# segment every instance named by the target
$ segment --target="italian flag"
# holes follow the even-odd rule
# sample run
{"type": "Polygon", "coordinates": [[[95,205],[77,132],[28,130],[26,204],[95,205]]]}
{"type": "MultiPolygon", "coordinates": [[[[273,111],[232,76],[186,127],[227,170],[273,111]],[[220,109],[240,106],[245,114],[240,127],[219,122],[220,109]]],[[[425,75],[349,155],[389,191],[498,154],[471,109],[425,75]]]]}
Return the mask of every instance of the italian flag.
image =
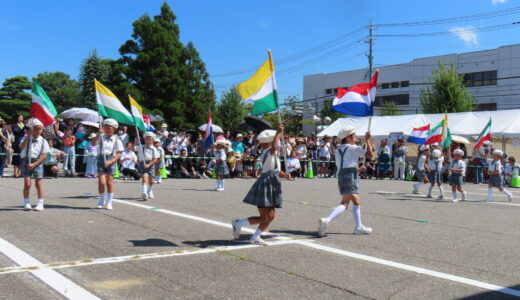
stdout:
{"type": "Polygon", "coordinates": [[[272,61],[271,52],[269,51],[269,57],[253,76],[246,81],[241,83],[236,87],[243,100],[253,100],[253,108],[252,115],[259,115],[273,111],[279,108],[274,70],[274,65],[272,61]]]}
{"type": "Polygon", "coordinates": [[[134,125],[134,119],[132,116],[115,95],[106,87],[96,80],[94,80],[95,82],[96,97],[99,114],[104,117],[114,119],[119,122],[125,124],[130,125],[134,125]]]}
{"type": "Polygon", "coordinates": [[[135,99],[129,95],[129,101],[131,109],[131,112],[133,116],[137,128],[143,132],[147,132],[147,131],[143,116],[142,109],[138,104],[135,99]]]}
{"type": "Polygon", "coordinates": [[[492,123],[491,118],[485,127],[480,134],[474,147],[474,148],[478,148],[481,147],[486,140],[491,142],[492,137],[491,134],[491,127],[492,123]]]}
{"type": "Polygon", "coordinates": [[[33,83],[32,95],[31,112],[32,116],[40,120],[44,125],[44,126],[48,126],[52,125],[55,121],[54,117],[58,114],[53,104],[50,99],[45,92],[35,80],[33,83]]]}
{"type": "Polygon", "coordinates": [[[451,134],[449,129],[447,126],[448,119],[446,113],[445,116],[443,120],[429,131],[427,134],[426,140],[424,145],[429,145],[435,143],[440,143],[445,148],[449,147],[451,144],[451,134]]]}

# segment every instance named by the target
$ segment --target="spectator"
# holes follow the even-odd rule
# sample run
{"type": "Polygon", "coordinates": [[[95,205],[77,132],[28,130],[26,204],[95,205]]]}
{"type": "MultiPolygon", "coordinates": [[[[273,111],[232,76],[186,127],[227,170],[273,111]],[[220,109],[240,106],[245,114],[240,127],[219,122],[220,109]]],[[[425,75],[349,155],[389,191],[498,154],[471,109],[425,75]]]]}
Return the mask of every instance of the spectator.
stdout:
{"type": "Polygon", "coordinates": [[[122,142],[124,147],[126,147],[126,145],[129,141],[129,136],[127,133],[128,127],[125,125],[124,125],[120,127],[118,131],[118,136],[122,142]]]}
{"type": "Polygon", "coordinates": [[[90,178],[96,178],[97,169],[96,168],[97,147],[96,143],[97,139],[96,140],[97,134],[93,133],[91,133],[88,138],[87,144],[86,144],[85,148],[85,152],[84,161],[86,165],[85,177],[90,178]]]}
{"type": "Polygon", "coordinates": [[[246,139],[243,142],[244,148],[244,152],[243,152],[244,154],[246,150],[249,149],[253,148],[255,145],[255,140],[254,135],[252,131],[248,131],[246,139]]]}
{"type": "Polygon", "coordinates": [[[63,150],[65,154],[64,165],[64,174],[67,178],[69,176],[74,178],[76,172],[75,165],[75,151],[76,137],[72,133],[72,128],[65,128],[65,133],[62,138],[63,150]]]}
{"type": "Polygon", "coordinates": [[[243,162],[242,153],[240,152],[234,152],[235,162],[235,172],[234,177],[237,178],[241,178],[243,173],[243,162]]]}
{"type": "Polygon", "coordinates": [[[76,149],[75,153],[79,155],[76,156],[76,167],[75,172],[79,173],[83,173],[85,169],[84,167],[84,163],[83,156],[85,153],[85,148],[87,141],[88,133],[84,125],[80,123],[77,127],[75,132],[74,135],[76,138],[76,149]]]}
{"type": "Polygon", "coordinates": [[[134,151],[134,143],[132,142],[128,142],[125,149],[121,155],[120,160],[121,167],[121,171],[125,177],[124,179],[126,179],[126,177],[131,177],[135,180],[139,180],[141,177],[135,166],[138,161],[138,159],[134,151]]]}
{"type": "Polygon", "coordinates": [[[390,156],[390,147],[388,145],[388,141],[387,139],[383,139],[380,141],[380,145],[378,146],[377,155],[386,154],[390,156]]]}
{"type": "Polygon", "coordinates": [[[24,122],[24,119],[22,115],[17,115],[14,123],[11,128],[12,128],[12,132],[14,137],[14,141],[12,145],[14,155],[12,160],[12,164],[14,169],[14,177],[16,178],[20,177],[21,173],[20,164],[21,162],[20,157],[21,151],[20,147],[22,140],[25,136],[27,132],[27,127],[24,122]]]}
{"type": "Polygon", "coordinates": [[[5,127],[5,122],[0,116],[0,178],[3,177],[5,154],[9,152],[7,151],[10,146],[10,142],[8,138],[9,135],[7,131],[4,127],[5,127]]]}
{"type": "Polygon", "coordinates": [[[50,139],[48,142],[49,146],[49,151],[45,161],[44,162],[43,166],[44,172],[44,176],[57,178],[59,170],[58,163],[60,160],[62,161],[65,154],[64,152],[54,148],[54,139],[50,139]]]}
{"type": "Polygon", "coordinates": [[[243,177],[248,178],[254,177],[255,176],[254,172],[255,158],[253,154],[252,156],[250,149],[247,149],[243,157],[243,177]]]}
{"type": "Polygon", "coordinates": [[[183,150],[187,150],[188,146],[190,143],[190,141],[186,134],[186,131],[182,129],[179,132],[179,134],[176,139],[177,141],[176,143],[178,147],[178,151],[177,156],[179,152],[183,150]]]}
{"type": "Polygon", "coordinates": [[[319,147],[319,160],[320,160],[319,164],[318,177],[322,177],[324,178],[328,176],[328,172],[330,159],[332,151],[332,149],[329,136],[325,136],[319,147]]]}
{"type": "Polygon", "coordinates": [[[290,155],[290,158],[288,158],[287,167],[287,172],[290,173],[292,178],[294,179],[297,177],[301,177],[299,176],[301,169],[301,167],[300,162],[298,158],[298,153],[297,155],[296,151],[292,151],[290,155]]]}
{"type": "Polygon", "coordinates": [[[405,143],[403,139],[398,139],[394,148],[394,179],[399,180],[405,180],[406,159],[408,152],[408,148],[405,143]]]}
{"type": "Polygon", "coordinates": [[[303,162],[307,159],[307,148],[305,144],[305,142],[303,138],[299,137],[296,141],[297,145],[296,143],[295,151],[300,162],[303,163],[300,172],[302,177],[305,177],[306,163],[303,162]]]}
{"type": "Polygon", "coordinates": [[[188,158],[186,149],[180,151],[180,157],[175,160],[173,173],[174,173],[176,178],[200,178],[200,177],[195,170],[195,169],[190,159],[188,158]]]}
{"type": "Polygon", "coordinates": [[[511,186],[512,179],[514,168],[520,168],[520,165],[516,164],[516,162],[515,157],[511,156],[508,157],[508,162],[504,167],[504,178],[507,184],[507,185],[511,186]]]}
{"type": "Polygon", "coordinates": [[[239,133],[239,134],[236,135],[236,139],[232,144],[232,148],[234,152],[237,152],[244,153],[245,149],[243,141],[243,135],[239,133]]]}
{"type": "Polygon", "coordinates": [[[226,162],[228,166],[229,172],[229,176],[230,178],[234,178],[235,176],[235,172],[236,160],[233,150],[230,148],[229,147],[226,151],[226,162]]]}

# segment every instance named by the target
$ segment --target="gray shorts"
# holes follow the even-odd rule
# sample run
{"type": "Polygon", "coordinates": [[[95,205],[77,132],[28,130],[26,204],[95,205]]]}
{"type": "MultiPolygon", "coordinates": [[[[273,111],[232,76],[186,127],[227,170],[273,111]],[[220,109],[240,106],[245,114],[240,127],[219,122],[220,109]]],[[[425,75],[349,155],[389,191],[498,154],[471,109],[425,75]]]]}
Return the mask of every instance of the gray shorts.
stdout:
{"type": "Polygon", "coordinates": [[[339,190],[341,195],[350,194],[359,194],[359,185],[358,168],[344,168],[339,171],[338,178],[338,184],[339,190]]]}
{"type": "MultiPolygon", "coordinates": [[[[45,176],[44,175],[43,163],[34,168],[32,171],[29,171],[28,166],[28,161],[26,158],[22,158],[20,162],[21,174],[22,177],[29,177],[34,176],[35,179],[41,179],[45,176]]],[[[31,159],[31,163],[33,163],[38,160],[36,159],[31,159]]]]}
{"type": "MultiPolygon", "coordinates": [[[[98,174],[116,175],[116,167],[117,163],[115,163],[110,166],[105,168],[104,165],[105,161],[103,156],[102,155],[98,155],[97,158],[97,170],[98,174]]],[[[107,155],[106,157],[106,161],[108,161],[112,159],[114,157],[111,155],[107,155]]]]}
{"type": "Polygon", "coordinates": [[[437,170],[433,170],[428,173],[428,178],[431,184],[432,183],[442,183],[441,176],[441,172],[437,170]]]}
{"type": "Polygon", "coordinates": [[[450,185],[454,185],[460,188],[461,186],[462,188],[463,180],[463,175],[460,173],[452,173],[449,177],[449,183],[450,185]]]}
{"type": "Polygon", "coordinates": [[[144,175],[155,176],[155,173],[156,165],[152,165],[151,167],[146,169],[144,168],[144,164],[149,164],[150,162],[150,160],[148,160],[144,162],[146,163],[141,162],[140,165],[141,163],[140,169],[141,175],[144,175]]]}

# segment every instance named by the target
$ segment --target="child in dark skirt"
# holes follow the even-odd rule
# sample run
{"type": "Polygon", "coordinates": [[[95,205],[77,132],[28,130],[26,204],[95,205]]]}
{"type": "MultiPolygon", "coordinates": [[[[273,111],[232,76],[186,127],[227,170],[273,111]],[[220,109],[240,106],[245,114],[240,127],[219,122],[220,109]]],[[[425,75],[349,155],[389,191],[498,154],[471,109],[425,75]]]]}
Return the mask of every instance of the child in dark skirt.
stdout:
{"type": "Polygon", "coordinates": [[[284,177],[290,179],[290,174],[280,171],[281,164],[278,155],[278,150],[280,146],[280,136],[284,128],[283,124],[279,124],[277,131],[271,130],[265,130],[256,137],[264,150],[260,158],[262,162],[262,169],[260,177],[254,184],[242,202],[253,205],[255,205],[258,209],[260,216],[234,220],[231,222],[233,231],[234,238],[239,240],[242,226],[259,224],[258,228],[254,233],[250,241],[253,244],[268,246],[268,243],[261,238],[261,234],[266,230],[275,217],[275,208],[282,208],[282,194],[280,177],[284,177]]]}
{"type": "Polygon", "coordinates": [[[417,166],[417,171],[416,176],[417,174],[418,183],[414,184],[413,187],[413,194],[420,194],[419,191],[420,187],[424,184],[427,184],[429,181],[427,176],[426,173],[427,164],[426,163],[429,155],[430,147],[427,145],[423,145],[418,149],[422,152],[418,159],[417,166]]]}
{"type": "Polygon", "coordinates": [[[499,150],[494,150],[492,154],[493,154],[493,159],[488,159],[488,173],[489,177],[488,186],[488,195],[487,202],[493,202],[493,187],[498,188],[500,192],[502,192],[507,195],[509,203],[513,199],[512,193],[503,188],[502,166],[500,161],[503,155],[503,152],[499,150]]]}
{"type": "Polygon", "coordinates": [[[216,162],[214,170],[216,173],[217,189],[216,187],[215,191],[224,191],[224,177],[229,175],[229,170],[226,161],[226,153],[225,149],[227,145],[227,141],[223,139],[216,142],[216,147],[214,159],[216,162]]]}
{"type": "Polygon", "coordinates": [[[438,149],[432,149],[431,156],[429,160],[429,167],[428,180],[431,184],[428,191],[427,198],[432,198],[432,191],[437,183],[440,193],[439,199],[444,199],[444,190],[442,186],[442,170],[444,158],[441,151],[438,149]]]}
{"type": "Polygon", "coordinates": [[[342,200],[340,205],[335,208],[328,217],[319,219],[318,235],[321,237],[324,236],[332,220],[344,212],[347,208],[350,201],[353,201],[352,213],[355,224],[354,234],[370,234],[372,229],[363,225],[361,221],[361,212],[360,208],[361,200],[358,195],[359,193],[358,187],[359,183],[358,172],[358,164],[359,158],[364,156],[369,160],[373,158],[374,148],[370,140],[371,136],[369,131],[365,133],[365,141],[367,145],[366,150],[362,147],[356,144],[356,135],[355,128],[351,126],[347,126],[339,132],[338,137],[341,141],[341,145],[336,151],[336,163],[338,167],[337,176],[338,174],[338,184],[342,200]]]}
{"type": "Polygon", "coordinates": [[[137,150],[138,156],[141,160],[139,164],[141,175],[142,182],[141,191],[141,196],[142,200],[146,200],[154,198],[153,192],[153,188],[156,165],[160,158],[160,154],[154,145],[155,141],[155,134],[151,132],[146,132],[143,136],[145,145],[139,145],[137,150]]]}
{"type": "Polygon", "coordinates": [[[452,202],[458,202],[457,190],[461,193],[462,201],[466,200],[466,192],[462,189],[463,179],[466,172],[466,163],[463,161],[464,151],[460,149],[455,149],[453,153],[454,157],[450,164],[450,169],[449,167],[450,172],[449,181],[452,188],[453,198],[452,202]]]}

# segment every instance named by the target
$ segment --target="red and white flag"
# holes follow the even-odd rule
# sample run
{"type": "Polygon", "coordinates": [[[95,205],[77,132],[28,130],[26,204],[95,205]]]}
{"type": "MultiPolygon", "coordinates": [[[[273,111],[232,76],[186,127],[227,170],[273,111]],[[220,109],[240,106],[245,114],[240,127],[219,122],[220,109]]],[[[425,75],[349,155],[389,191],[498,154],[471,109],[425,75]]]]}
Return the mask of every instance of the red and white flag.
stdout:
{"type": "Polygon", "coordinates": [[[345,114],[357,116],[369,116],[373,114],[373,103],[375,100],[377,86],[378,72],[377,70],[369,83],[363,83],[352,86],[347,90],[339,88],[336,96],[333,101],[332,108],[334,110],[345,114]]]}
{"type": "Polygon", "coordinates": [[[491,125],[492,123],[491,118],[489,121],[478,137],[475,145],[474,148],[478,148],[481,147],[486,140],[491,142],[492,138],[491,133],[491,125]]]}

